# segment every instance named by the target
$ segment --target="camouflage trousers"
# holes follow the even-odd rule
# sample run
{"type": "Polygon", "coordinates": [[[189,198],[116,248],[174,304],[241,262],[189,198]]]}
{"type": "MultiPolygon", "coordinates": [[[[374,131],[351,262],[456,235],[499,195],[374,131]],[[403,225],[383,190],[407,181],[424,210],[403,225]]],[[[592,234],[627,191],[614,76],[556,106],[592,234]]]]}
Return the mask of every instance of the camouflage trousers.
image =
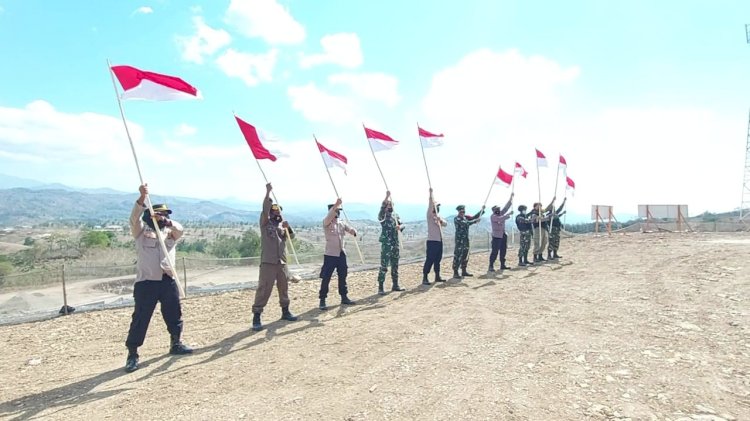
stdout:
{"type": "Polygon", "coordinates": [[[398,243],[394,245],[386,242],[381,244],[381,256],[380,267],[378,275],[378,283],[383,285],[389,265],[391,268],[391,277],[394,284],[398,282],[398,270],[400,254],[398,243]]]}
{"type": "Polygon", "coordinates": [[[531,246],[532,232],[530,231],[520,231],[520,245],[518,254],[519,258],[526,257],[529,251],[531,246]]]}
{"type": "Polygon", "coordinates": [[[552,252],[556,253],[558,251],[560,243],[560,229],[558,228],[552,227],[549,235],[549,239],[548,252],[552,252]]]}
{"type": "Polygon", "coordinates": [[[452,267],[454,271],[457,271],[459,267],[464,270],[466,269],[468,263],[470,245],[467,238],[465,241],[457,241],[455,246],[452,267]]]}

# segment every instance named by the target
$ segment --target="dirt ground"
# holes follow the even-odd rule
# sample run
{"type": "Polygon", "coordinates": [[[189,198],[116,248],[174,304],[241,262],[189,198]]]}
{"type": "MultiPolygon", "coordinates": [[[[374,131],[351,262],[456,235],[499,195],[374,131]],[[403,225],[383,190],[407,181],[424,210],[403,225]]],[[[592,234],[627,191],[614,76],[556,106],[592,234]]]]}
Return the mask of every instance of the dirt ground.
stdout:
{"type": "MultiPolygon", "coordinates": [[[[189,298],[184,303],[185,341],[197,348],[193,356],[173,357],[167,354],[168,336],[157,312],[141,352],[142,369],[128,375],[122,370],[125,360],[124,340],[132,309],[87,312],[40,322],[0,327],[2,381],[0,385],[0,419],[314,420],[590,420],[750,420],[750,291],[749,234],[634,234],[564,239],[560,252],[564,259],[528,269],[514,269],[492,277],[486,277],[487,253],[471,255],[470,269],[476,276],[429,287],[420,286],[421,268],[417,263],[400,268],[405,292],[376,296],[375,270],[350,275],[351,295],[359,304],[341,308],[334,286],[327,313],[317,310],[317,281],[305,281],[291,286],[292,310],[302,317],[297,323],[281,322],[275,292],[264,314],[265,331],[250,332],[252,290],[189,298]]],[[[450,275],[448,259],[443,260],[444,275],[450,275]]]]}

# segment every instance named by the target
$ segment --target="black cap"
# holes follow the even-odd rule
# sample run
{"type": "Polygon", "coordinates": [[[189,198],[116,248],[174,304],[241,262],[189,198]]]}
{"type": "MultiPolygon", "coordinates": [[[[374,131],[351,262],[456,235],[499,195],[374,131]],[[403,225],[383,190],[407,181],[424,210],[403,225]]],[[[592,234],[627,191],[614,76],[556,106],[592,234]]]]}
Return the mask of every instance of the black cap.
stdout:
{"type": "Polygon", "coordinates": [[[458,205],[456,208],[457,211],[465,211],[465,205],[458,205]]]}

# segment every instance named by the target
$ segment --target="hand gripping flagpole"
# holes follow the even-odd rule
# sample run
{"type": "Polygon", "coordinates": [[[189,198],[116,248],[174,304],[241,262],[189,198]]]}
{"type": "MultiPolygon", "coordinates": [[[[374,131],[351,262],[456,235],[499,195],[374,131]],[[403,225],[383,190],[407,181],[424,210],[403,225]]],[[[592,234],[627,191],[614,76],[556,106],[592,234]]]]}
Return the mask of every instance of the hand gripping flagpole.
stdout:
{"type": "MultiPolygon", "coordinates": [[[[338,192],[327,164],[321,153],[321,159],[322,159],[328,175],[335,194],[337,198],[340,198],[338,192]]],[[[364,265],[364,258],[357,240],[355,238],[354,243],[356,248],[362,264],[364,265]]],[[[342,206],[342,212],[347,223],[351,225],[351,222],[348,217],[345,211],[342,206]]],[[[313,133],[313,135],[317,147],[317,143],[318,145],[317,139],[313,133]]]]}
{"type": "MultiPolygon", "coordinates": [[[[141,185],[145,185],[137,156],[125,117],[121,100],[110,61],[107,59],[108,70],[111,76],[112,81],[119,109],[126,133],[131,149],[133,155],[141,185]]],[[[186,297],[185,290],[179,279],[174,263],[168,250],[162,233],[160,229],[155,229],[158,241],[160,245],[161,252],[165,255],[170,270],[177,286],[180,299],[186,297]]],[[[148,208],[154,227],[158,228],[158,222],[150,199],[150,195],[146,195],[145,202],[148,208]]]]}
{"type": "MultiPolygon", "coordinates": [[[[283,227],[287,238],[289,240],[288,243],[292,251],[296,264],[299,265],[299,261],[293,244],[293,240],[287,227],[283,227]]],[[[269,183],[268,179],[265,173],[262,168],[258,159],[256,159],[256,162],[260,171],[264,178],[267,184],[269,183]]],[[[275,202],[278,204],[279,202],[273,190],[272,189],[271,193],[275,202]]]]}

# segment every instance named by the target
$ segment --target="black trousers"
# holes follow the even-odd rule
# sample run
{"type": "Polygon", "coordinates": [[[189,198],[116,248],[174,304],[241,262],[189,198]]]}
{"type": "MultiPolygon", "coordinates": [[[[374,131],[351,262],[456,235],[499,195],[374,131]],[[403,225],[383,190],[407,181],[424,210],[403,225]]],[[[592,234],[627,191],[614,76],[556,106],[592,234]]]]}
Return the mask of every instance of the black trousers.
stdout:
{"type": "Polygon", "coordinates": [[[339,257],[324,255],[324,261],[320,273],[321,281],[321,285],[319,293],[319,298],[324,300],[327,296],[329,291],[329,284],[334,271],[336,269],[338,281],[338,292],[342,297],[348,295],[348,289],[346,281],[348,271],[348,267],[345,252],[342,251],[339,257]]]}
{"type": "Polygon", "coordinates": [[[501,265],[505,265],[507,249],[507,234],[504,234],[502,238],[493,237],[491,244],[492,247],[489,259],[489,264],[493,266],[495,262],[499,253],[501,265]]]}
{"type": "Polygon", "coordinates": [[[429,274],[430,270],[433,269],[435,274],[439,276],[440,270],[440,266],[442,258],[443,250],[443,245],[442,241],[428,240],[426,243],[426,258],[423,269],[423,274],[429,274]]]}
{"type": "Polygon", "coordinates": [[[179,292],[174,279],[165,274],[161,281],[146,280],[135,283],[133,293],[135,304],[134,310],[126,342],[126,347],[140,347],[143,343],[157,302],[161,303],[161,312],[168,331],[173,336],[181,336],[183,325],[179,292]]]}

